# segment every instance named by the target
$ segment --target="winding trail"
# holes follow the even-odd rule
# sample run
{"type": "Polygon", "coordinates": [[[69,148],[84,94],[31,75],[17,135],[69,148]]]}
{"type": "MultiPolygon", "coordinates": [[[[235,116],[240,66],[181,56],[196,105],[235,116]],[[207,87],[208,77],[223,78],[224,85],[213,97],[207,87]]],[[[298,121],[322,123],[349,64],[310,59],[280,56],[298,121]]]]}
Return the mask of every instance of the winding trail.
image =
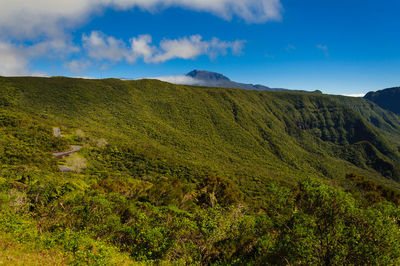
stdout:
{"type": "Polygon", "coordinates": [[[82,146],[71,146],[71,149],[67,151],[53,153],[53,154],[57,159],[61,159],[67,157],[72,154],[76,152],[77,152],[82,149],[82,146]]]}
{"type": "MultiPolygon", "coordinates": [[[[82,146],[74,145],[72,145],[70,150],[59,152],[57,152],[53,153],[53,157],[54,155],[56,159],[62,159],[71,155],[74,153],[75,153],[82,149],[82,146]]],[[[59,170],[64,173],[73,172],[75,172],[70,167],[62,165],[58,165],[59,170]]],[[[64,136],[62,136],[59,128],[53,128],[54,135],[57,137],[63,138],[62,137],[64,136]]]]}

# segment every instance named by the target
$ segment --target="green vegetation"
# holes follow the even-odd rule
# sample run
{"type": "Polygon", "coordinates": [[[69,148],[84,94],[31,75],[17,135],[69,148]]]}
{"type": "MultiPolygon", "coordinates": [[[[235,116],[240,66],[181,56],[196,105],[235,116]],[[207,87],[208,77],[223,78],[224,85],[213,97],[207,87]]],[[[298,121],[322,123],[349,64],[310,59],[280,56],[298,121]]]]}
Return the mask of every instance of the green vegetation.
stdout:
{"type": "Polygon", "coordinates": [[[386,89],[380,91],[374,92],[369,92],[366,96],[365,94],[365,98],[375,103],[385,109],[394,112],[392,113],[400,114],[399,100],[400,98],[400,87],[396,87],[392,88],[386,89]]]}
{"type": "Polygon", "coordinates": [[[370,101],[368,101],[362,98],[357,98],[338,96],[331,96],[336,98],[340,103],[344,104],[360,114],[369,122],[379,129],[380,133],[381,133],[397,146],[400,147],[400,139],[399,135],[400,127],[400,116],[388,111],[383,109],[379,106],[370,101]]]}
{"type": "Polygon", "coordinates": [[[0,259],[22,264],[29,260],[52,264],[132,265],[144,263],[185,264],[396,264],[400,263],[400,184],[399,124],[400,118],[365,100],[298,92],[263,92],[228,89],[179,86],[152,80],[130,81],[110,80],[88,80],[61,78],[0,78],[0,245],[5,252],[0,259]],[[51,153],[69,149],[70,145],[80,145],[84,148],[70,157],[57,161],[51,153]],[[60,173],[58,164],[68,165],[76,172],[60,173]],[[63,138],[53,136],[52,127],[61,127],[63,138]]]}

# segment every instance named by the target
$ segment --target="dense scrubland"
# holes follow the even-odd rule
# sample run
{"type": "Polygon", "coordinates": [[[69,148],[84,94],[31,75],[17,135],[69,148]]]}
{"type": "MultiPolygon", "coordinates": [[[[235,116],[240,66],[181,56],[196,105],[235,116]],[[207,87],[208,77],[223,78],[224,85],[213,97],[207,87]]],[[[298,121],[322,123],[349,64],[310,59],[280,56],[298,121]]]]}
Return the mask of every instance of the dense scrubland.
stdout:
{"type": "Polygon", "coordinates": [[[400,264],[400,183],[400,117],[364,99],[295,92],[263,92],[232,89],[179,86],[152,80],[128,81],[57,78],[0,78],[0,234],[1,262],[9,263],[66,264],[123,265],[156,263],[163,264],[338,264],[400,264]],[[56,160],[51,152],[68,150],[71,144],[84,147],[72,158],[56,160]],[[75,165],[75,173],[60,173],[58,164],[75,165]],[[62,138],[53,135],[52,127],[61,127],[62,138]]]}

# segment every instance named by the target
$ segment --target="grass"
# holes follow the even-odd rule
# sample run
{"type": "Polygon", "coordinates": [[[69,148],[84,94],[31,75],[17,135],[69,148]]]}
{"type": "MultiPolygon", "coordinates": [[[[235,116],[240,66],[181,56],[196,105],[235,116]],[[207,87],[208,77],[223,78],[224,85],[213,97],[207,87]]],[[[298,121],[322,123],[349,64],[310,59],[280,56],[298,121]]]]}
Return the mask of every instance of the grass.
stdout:
{"type": "Polygon", "coordinates": [[[60,265],[67,265],[68,260],[63,253],[56,250],[50,250],[36,249],[30,246],[26,243],[15,242],[12,238],[2,235],[0,237],[0,265],[60,265]]]}

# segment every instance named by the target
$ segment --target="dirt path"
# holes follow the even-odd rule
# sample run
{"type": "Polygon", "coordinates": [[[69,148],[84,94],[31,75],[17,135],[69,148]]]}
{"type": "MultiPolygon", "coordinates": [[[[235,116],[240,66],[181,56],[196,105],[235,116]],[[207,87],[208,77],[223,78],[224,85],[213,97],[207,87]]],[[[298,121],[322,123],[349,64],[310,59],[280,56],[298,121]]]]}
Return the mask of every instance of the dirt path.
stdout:
{"type": "MultiPolygon", "coordinates": [[[[74,153],[75,153],[82,149],[82,146],[72,145],[70,150],[59,152],[57,152],[53,153],[53,157],[54,155],[56,159],[62,159],[71,155],[74,153]]],[[[62,165],[58,165],[59,170],[64,173],[70,172],[74,172],[70,167],[62,165]]],[[[53,130],[54,136],[62,138],[61,132],[59,128],[53,128],[53,130]]]]}
{"type": "Polygon", "coordinates": [[[76,152],[77,152],[82,149],[82,146],[71,146],[71,149],[67,151],[53,153],[53,154],[57,159],[61,159],[67,157],[72,154],[76,152]]]}

